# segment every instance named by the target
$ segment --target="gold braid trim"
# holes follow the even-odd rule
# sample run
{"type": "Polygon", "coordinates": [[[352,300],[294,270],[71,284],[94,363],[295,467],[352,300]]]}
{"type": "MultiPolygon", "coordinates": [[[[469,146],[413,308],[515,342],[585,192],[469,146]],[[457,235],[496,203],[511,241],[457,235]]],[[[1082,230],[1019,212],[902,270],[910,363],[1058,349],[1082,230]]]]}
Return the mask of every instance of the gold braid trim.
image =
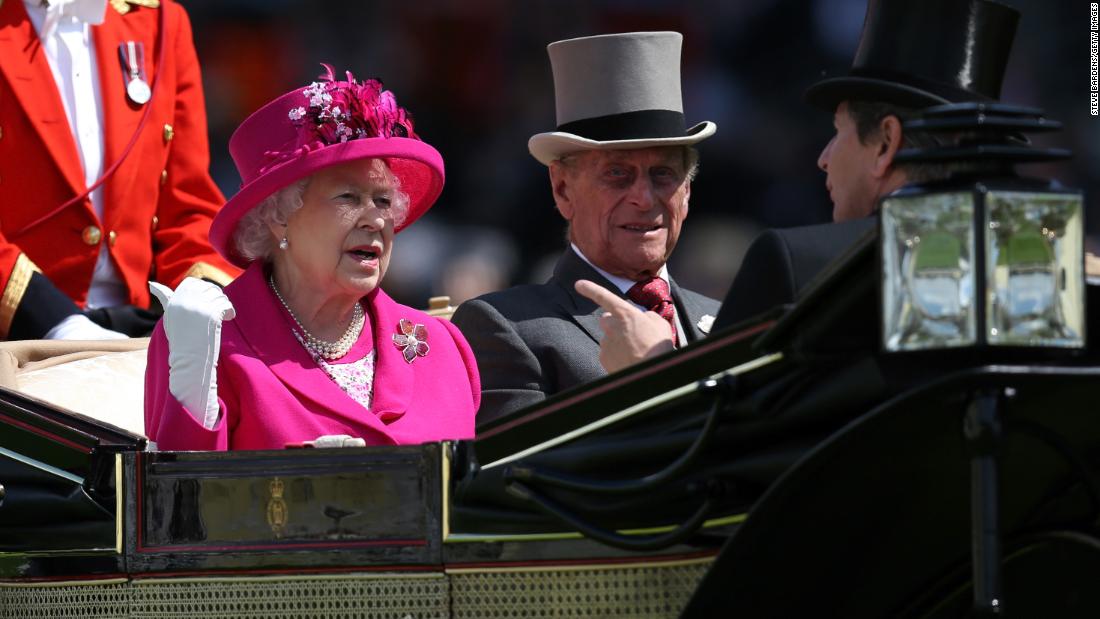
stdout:
{"type": "Polygon", "coordinates": [[[21,253],[15,263],[0,301],[0,338],[7,339],[14,316],[22,300],[33,273],[42,271],[25,255],[21,253]]]}
{"type": "Polygon", "coordinates": [[[120,14],[124,15],[130,11],[132,7],[129,5],[134,5],[149,8],[158,8],[160,4],[159,0],[109,0],[110,5],[120,14]]]}
{"type": "Polygon", "coordinates": [[[223,287],[233,281],[234,277],[214,266],[203,262],[197,262],[188,270],[184,277],[192,277],[209,280],[223,287]]]}

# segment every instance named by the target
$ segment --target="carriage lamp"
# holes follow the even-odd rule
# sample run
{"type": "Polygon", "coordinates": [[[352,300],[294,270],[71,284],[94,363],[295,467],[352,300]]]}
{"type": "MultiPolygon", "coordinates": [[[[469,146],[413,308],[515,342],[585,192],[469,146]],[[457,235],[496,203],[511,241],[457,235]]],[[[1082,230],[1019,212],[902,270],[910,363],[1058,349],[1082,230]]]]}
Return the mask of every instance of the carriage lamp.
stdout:
{"type": "Polygon", "coordinates": [[[1045,119],[1038,110],[998,104],[958,104],[929,108],[920,119],[904,123],[905,131],[950,134],[951,145],[901,151],[897,160],[933,162],[961,170],[943,182],[909,186],[884,198],[880,204],[880,229],[882,344],[890,352],[979,346],[1034,347],[1072,349],[1085,347],[1083,200],[1081,193],[1046,181],[1020,178],[1011,172],[1011,164],[1069,157],[1063,149],[1035,149],[1022,138],[1021,132],[1057,129],[1061,124],[1045,119]]]}

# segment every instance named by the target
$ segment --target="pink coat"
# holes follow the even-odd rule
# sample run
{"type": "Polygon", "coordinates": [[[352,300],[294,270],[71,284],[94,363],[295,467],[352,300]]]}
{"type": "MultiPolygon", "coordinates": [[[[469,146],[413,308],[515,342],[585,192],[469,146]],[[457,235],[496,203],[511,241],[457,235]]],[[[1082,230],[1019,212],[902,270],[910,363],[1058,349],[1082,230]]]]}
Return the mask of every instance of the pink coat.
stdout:
{"type": "Polygon", "coordinates": [[[475,359],[465,339],[452,324],[395,302],[379,288],[367,296],[368,317],[373,329],[376,360],[372,409],[368,411],[340,389],[314,362],[292,334],[279,304],[266,282],[261,264],[254,264],[224,290],[236,309],[236,319],[224,323],[217,375],[221,417],[214,429],[207,430],[169,392],[168,345],[161,323],[156,326],[149,347],[145,391],[145,433],[163,450],[279,449],[324,435],[343,434],[364,438],[368,445],[414,444],[447,439],[473,438],[475,431],[475,415],[480,402],[480,382],[475,359]],[[391,340],[402,317],[427,327],[430,352],[408,364],[391,340]],[[384,424],[380,418],[397,414],[399,418],[384,424]]]}

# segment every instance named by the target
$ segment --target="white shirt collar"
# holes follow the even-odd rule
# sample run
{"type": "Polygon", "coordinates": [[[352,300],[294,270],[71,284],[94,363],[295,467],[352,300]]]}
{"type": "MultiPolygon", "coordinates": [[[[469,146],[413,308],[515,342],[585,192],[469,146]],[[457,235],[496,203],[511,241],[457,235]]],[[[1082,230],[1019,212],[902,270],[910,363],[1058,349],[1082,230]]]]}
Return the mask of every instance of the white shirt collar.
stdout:
{"type": "MultiPolygon", "coordinates": [[[[571,247],[576,254],[590,266],[620,290],[624,295],[636,282],[628,279],[613,275],[591,262],[575,244],[571,242],[571,247]]],[[[662,265],[659,270],[657,276],[661,279],[668,283],[667,265],[662,265]]]]}
{"type": "Polygon", "coordinates": [[[41,0],[24,0],[25,7],[41,38],[45,39],[52,35],[57,25],[64,17],[90,25],[98,25],[103,23],[107,6],[107,0],[46,0],[44,5],[41,0]]]}

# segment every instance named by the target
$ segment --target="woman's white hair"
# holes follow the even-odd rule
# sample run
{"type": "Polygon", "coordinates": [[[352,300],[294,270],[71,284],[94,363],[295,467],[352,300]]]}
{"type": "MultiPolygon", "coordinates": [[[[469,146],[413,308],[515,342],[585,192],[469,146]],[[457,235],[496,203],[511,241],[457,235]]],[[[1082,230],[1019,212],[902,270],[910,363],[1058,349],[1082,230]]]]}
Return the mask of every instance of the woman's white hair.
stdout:
{"type": "MultiPolygon", "coordinates": [[[[303,197],[312,175],[295,182],[273,193],[244,215],[238,223],[234,236],[234,243],[239,255],[250,262],[256,260],[269,261],[279,242],[271,231],[271,224],[286,225],[290,216],[303,205],[303,197]]],[[[385,173],[393,182],[393,194],[390,207],[396,228],[401,226],[407,216],[410,199],[407,194],[400,190],[400,179],[388,170],[388,165],[385,173]]],[[[373,166],[369,174],[373,181],[379,176],[378,169],[373,166]]]]}

